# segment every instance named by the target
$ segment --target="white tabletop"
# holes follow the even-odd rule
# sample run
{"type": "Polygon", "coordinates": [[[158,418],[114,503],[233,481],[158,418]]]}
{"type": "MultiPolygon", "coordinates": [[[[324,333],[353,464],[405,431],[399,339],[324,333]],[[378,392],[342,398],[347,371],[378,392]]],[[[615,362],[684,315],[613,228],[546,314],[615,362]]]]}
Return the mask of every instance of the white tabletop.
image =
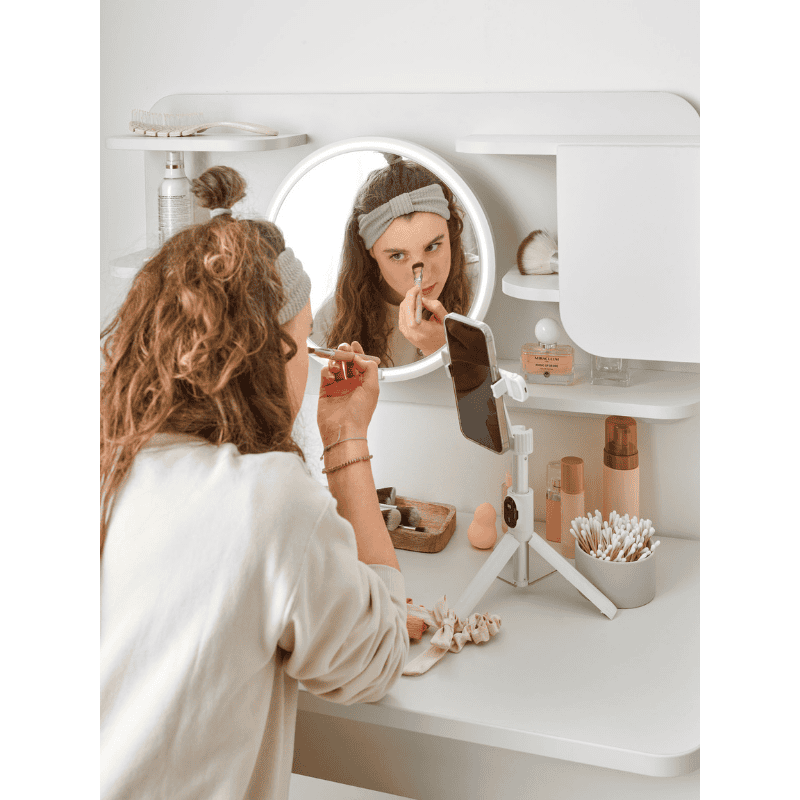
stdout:
{"type": "MultiPolygon", "coordinates": [[[[298,706],[302,710],[645,775],[668,777],[689,773],[699,768],[699,542],[659,536],[656,597],[646,607],[619,610],[613,620],[606,618],[557,572],[526,588],[516,588],[497,579],[475,610],[501,616],[501,631],[486,644],[467,644],[460,653],[449,653],[425,675],[401,678],[381,702],[343,707],[301,691],[298,706]]],[[[456,531],[445,549],[436,555],[397,550],[408,597],[430,609],[443,594],[452,605],[488,555],[470,546],[466,534],[472,514],[458,511],[456,531]]],[[[411,659],[428,648],[430,629],[419,644],[411,644],[411,659]]]]}

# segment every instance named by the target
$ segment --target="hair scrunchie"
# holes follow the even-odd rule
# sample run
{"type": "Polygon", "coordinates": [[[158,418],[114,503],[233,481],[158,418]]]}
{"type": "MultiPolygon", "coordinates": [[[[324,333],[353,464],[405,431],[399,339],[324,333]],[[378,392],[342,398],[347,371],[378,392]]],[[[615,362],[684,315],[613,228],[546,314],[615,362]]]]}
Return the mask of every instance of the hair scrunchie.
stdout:
{"type": "Polygon", "coordinates": [[[367,249],[371,249],[375,243],[396,218],[414,212],[428,212],[437,214],[446,220],[450,219],[450,211],[442,188],[437,182],[397,196],[367,214],[359,215],[359,233],[367,249]]]}

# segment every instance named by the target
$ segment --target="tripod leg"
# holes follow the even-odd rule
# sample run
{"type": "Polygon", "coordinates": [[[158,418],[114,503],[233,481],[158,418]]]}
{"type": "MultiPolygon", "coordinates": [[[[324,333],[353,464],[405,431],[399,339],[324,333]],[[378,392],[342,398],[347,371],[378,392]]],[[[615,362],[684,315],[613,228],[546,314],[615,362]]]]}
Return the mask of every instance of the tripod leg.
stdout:
{"type": "Polygon", "coordinates": [[[603,594],[565,558],[557,552],[535,532],[527,544],[550,564],[560,573],[607,617],[612,620],[617,611],[616,606],[603,594]]]}
{"type": "Polygon", "coordinates": [[[507,533],[499,541],[490,555],[452,608],[459,619],[466,619],[473,611],[475,607],[485,594],[500,572],[513,555],[521,547],[525,547],[511,533],[507,533]]]}

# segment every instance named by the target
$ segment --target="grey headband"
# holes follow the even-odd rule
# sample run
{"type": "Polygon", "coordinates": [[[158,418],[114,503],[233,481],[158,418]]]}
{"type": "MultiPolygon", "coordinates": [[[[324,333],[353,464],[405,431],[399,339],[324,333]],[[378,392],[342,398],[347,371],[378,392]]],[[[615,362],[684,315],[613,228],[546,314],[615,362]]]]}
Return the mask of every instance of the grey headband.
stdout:
{"type": "Polygon", "coordinates": [[[284,292],[285,301],[279,313],[278,320],[279,325],[283,325],[293,318],[304,308],[310,297],[311,283],[309,276],[304,270],[301,262],[296,257],[291,248],[286,248],[278,257],[275,262],[277,270],[280,276],[284,292]]]}
{"type": "Polygon", "coordinates": [[[428,212],[437,214],[446,220],[450,219],[450,211],[441,186],[437,182],[397,196],[370,212],[359,217],[359,232],[367,250],[371,249],[375,243],[395,219],[401,216],[415,212],[428,212]]]}

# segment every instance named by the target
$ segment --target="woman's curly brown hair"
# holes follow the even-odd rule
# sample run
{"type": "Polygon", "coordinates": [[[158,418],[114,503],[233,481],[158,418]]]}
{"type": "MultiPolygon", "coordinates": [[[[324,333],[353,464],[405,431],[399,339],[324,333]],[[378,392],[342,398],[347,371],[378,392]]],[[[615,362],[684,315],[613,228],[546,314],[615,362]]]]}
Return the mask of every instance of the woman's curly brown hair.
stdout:
{"type": "MultiPolygon", "coordinates": [[[[283,451],[304,455],[292,438],[293,418],[284,365],[297,352],[293,338],[278,325],[278,314],[285,297],[274,259],[286,248],[280,229],[268,222],[235,219],[228,213],[178,232],[143,266],[114,318],[101,334],[105,364],[101,377],[101,525],[100,550],[102,555],[114,498],[130,471],[134,458],[148,439],[158,431],[194,434],[213,444],[233,443],[242,454],[283,451]]],[[[235,170],[215,165],[194,181],[192,190],[202,207],[227,209],[244,196],[245,182],[235,170]]]]}
{"type": "MultiPolygon", "coordinates": [[[[382,277],[378,264],[369,253],[359,233],[358,219],[363,214],[369,213],[398,195],[435,183],[441,186],[448,204],[450,218],[447,222],[451,251],[451,266],[448,278],[438,299],[448,312],[467,313],[471,302],[472,288],[466,272],[464,252],[461,242],[463,222],[455,197],[449,187],[425,167],[398,157],[391,157],[390,164],[371,173],[357,195],[352,212],[346,225],[340,270],[335,291],[336,311],[327,339],[328,347],[336,347],[339,342],[359,341],[365,352],[381,357],[381,367],[394,366],[387,353],[392,326],[382,291],[382,277]]],[[[425,310],[425,319],[430,318],[430,313],[425,310]]]]}

